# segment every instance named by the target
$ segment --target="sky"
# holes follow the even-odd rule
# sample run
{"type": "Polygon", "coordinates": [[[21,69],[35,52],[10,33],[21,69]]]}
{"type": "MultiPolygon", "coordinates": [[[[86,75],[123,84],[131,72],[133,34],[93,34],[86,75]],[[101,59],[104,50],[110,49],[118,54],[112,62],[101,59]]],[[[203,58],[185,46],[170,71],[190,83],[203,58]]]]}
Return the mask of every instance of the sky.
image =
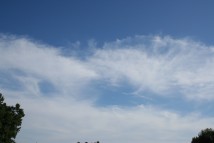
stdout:
{"type": "Polygon", "coordinates": [[[0,0],[0,92],[4,95],[6,104],[11,105],[19,103],[25,112],[21,130],[16,139],[17,143],[66,143],[87,142],[116,143],[120,142],[127,143],[135,142],[156,143],[190,143],[192,138],[205,128],[214,128],[214,44],[213,40],[214,34],[214,8],[214,2],[210,0],[164,0],[160,1],[156,0],[92,0],[88,1],[78,0],[36,0],[21,0],[17,1],[7,0],[0,0]]]}

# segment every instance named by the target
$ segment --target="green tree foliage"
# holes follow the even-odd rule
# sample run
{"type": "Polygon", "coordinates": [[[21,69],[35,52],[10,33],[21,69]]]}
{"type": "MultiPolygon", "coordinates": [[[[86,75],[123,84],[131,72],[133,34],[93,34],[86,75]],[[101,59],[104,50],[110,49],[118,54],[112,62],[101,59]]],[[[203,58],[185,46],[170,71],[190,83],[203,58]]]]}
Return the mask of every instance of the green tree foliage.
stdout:
{"type": "Polygon", "coordinates": [[[4,102],[4,98],[0,92],[0,143],[15,143],[15,139],[17,134],[20,130],[21,129],[22,119],[25,115],[23,109],[21,109],[19,104],[16,104],[14,108],[14,106],[9,106],[5,103],[4,102]]]}
{"type": "Polygon", "coordinates": [[[214,130],[210,128],[208,128],[203,130],[198,134],[198,136],[197,137],[193,137],[192,140],[192,142],[190,143],[214,143],[214,130]]]}

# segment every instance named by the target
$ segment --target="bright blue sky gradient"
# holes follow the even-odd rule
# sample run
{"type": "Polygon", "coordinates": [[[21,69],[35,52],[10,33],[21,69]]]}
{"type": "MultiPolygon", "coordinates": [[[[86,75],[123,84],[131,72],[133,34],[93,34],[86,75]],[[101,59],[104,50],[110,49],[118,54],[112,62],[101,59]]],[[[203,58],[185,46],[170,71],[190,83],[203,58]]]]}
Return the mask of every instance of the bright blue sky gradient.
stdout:
{"type": "Polygon", "coordinates": [[[214,23],[213,8],[214,2],[210,0],[203,1],[199,0],[165,0],[161,1],[153,0],[134,0],[136,1],[124,0],[111,1],[99,0],[84,1],[82,0],[66,0],[62,1],[52,0],[41,1],[43,0],[31,1],[26,0],[12,1],[6,1],[0,0],[0,16],[1,20],[0,27],[0,31],[3,33],[26,35],[32,38],[56,45],[64,45],[78,41],[86,42],[90,39],[94,39],[100,42],[111,41],[117,39],[125,38],[129,36],[157,34],[169,35],[177,37],[183,37],[190,36],[198,40],[213,44],[212,38],[214,35],[214,30],[210,28],[214,23]]]}
{"type": "Polygon", "coordinates": [[[37,0],[33,1],[25,0],[0,0],[0,89],[9,104],[20,103],[25,110],[26,115],[21,132],[17,139],[19,143],[37,142],[42,143],[74,143],[78,141],[87,142],[99,141],[103,143],[134,142],[159,143],[173,143],[190,142],[192,137],[196,135],[202,129],[208,127],[213,129],[214,121],[214,44],[213,40],[214,34],[214,1],[210,0],[161,0],[93,0],[89,1],[77,0],[37,0]]]}

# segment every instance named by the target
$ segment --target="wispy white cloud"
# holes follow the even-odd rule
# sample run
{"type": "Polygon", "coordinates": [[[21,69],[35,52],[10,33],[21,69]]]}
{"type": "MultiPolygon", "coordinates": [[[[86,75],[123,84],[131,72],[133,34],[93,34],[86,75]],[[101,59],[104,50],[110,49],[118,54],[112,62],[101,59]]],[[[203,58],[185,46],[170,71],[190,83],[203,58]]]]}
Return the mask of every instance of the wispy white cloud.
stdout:
{"type": "Polygon", "coordinates": [[[105,73],[103,76],[108,79],[114,84],[119,82],[125,78],[132,84],[138,87],[139,91],[149,90],[156,93],[161,94],[165,94],[173,92],[181,92],[185,97],[193,99],[212,99],[214,98],[213,94],[214,90],[210,89],[213,87],[214,80],[213,75],[214,68],[213,64],[214,56],[213,47],[209,47],[197,42],[191,41],[187,39],[173,39],[170,37],[146,37],[146,42],[144,36],[132,38],[134,40],[128,39],[122,40],[111,43],[106,44],[104,49],[97,50],[94,56],[90,58],[92,65],[94,65],[96,70],[101,73],[105,73]]]}
{"type": "Polygon", "coordinates": [[[71,89],[72,93],[78,86],[81,86],[91,79],[96,78],[96,73],[92,70],[84,63],[77,59],[70,57],[64,57],[60,55],[60,51],[50,46],[44,45],[31,41],[27,39],[13,39],[7,38],[9,39],[2,39],[0,45],[1,60],[0,65],[0,70],[14,70],[12,69],[18,70],[24,72],[24,75],[15,75],[17,79],[21,82],[26,86],[26,90],[29,89],[31,93],[38,93],[38,86],[39,82],[43,80],[47,80],[51,82],[58,89],[63,91],[61,92],[67,92],[71,89]]]}
{"type": "Polygon", "coordinates": [[[62,99],[64,98],[44,98],[38,97],[36,98],[21,98],[19,101],[25,109],[27,115],[24,121],[22,131],[18,139],[23,142],[35,141],[42,142],[55,142],[62,141],[66,143],[70,142],[85,141],[90,141],[99,140],[103,142],[125,142],[127,143],[132,141],[139,142],[150,142],[152,143],[158,141],[163,143],[168,142],[190,142],[191,138],[200,130],[207,127],[213,127],[214,119],[210,117],[209,119],[198,114],[190,114],[186,116],[182,116],[178,114],[150,106],[140,106],[129,108],[112,107],[106,108],[98,108],[87,102],[78,102],[70,98],[62,99]],[[29,140],[25,139],[26,134],[29,130],[32,134],[28,135],[29,140]]]}
{"type": "MultiPolygon", "coordinates": [[[[99,140],[104,143],[111,142],[142,142],[153,143],[158,141],[163,143],[170,142],[190,142],[192,136],[196,135],[201,129],[208,127],[213,127],[214,117],[202,116],[200,112],[192,111],[187,115],[179,114],[179,112],[159,108],[155,105],[139,105],[135,107],[123,107],[117,106],[97,107],[95,103],[96,99],[103,92],[98,88],[94,87],[93,83],[97,81],[117,87],[125,82],[134,87],[136,93],[140,95],[146,91],[163,96],[181,96],[186,99],[197,100],[214,100],[214,76],[213,47],[187,39],[174,39],[170,37],[150,36],[138,36],[104,44],[103,47],[96,48],[96,44],[91,44],[93,48],[92,54],[87,56],[83,59],[76,56],[65,56],[60,49],[24,38],[3,36],[0,40],[0,73],[5,73],[0,78],[0,86],[1,90],[6,97],[6,101],[11,104],[20,103],[26,112],[21,133],[18,137],[18,141],[23,143],[32,142],[45,143],[88,141],[94,141],[99,140]],[[55,92],[48,94],[40,87],[48,88],[48,84],[55,92]],[[15,86],[22,87],[19,89],[9,86],[14,82],[15,86]]],[[[150,94],[144,96],[150,96],[150,94]]]]}

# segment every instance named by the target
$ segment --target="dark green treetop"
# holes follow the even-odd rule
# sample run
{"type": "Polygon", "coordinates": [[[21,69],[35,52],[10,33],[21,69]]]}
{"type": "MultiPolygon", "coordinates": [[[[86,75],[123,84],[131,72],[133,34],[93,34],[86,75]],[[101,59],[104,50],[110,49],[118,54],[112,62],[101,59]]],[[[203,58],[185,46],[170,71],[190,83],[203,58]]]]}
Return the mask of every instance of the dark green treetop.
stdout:
{"type": "Polygon", "coordinates": [[[198,136],[197,137],[193,137],[192,140],[192,142],[190,143],[214,143],[214,130],[210,128],[208,128],[203,130],[198,134],[198,136]]]}
{"type": "Polygon", "coordinates": [[[23,109],[21,109],[19,104],[16,104],[14,108],[14,106],[9,106],[5,103],[4,102],[4,98],[0,92],[0,143],[15,143],[15,139],[17,134],[20,130],[21,129],[22,119],[25,115],[23,109]]]}

